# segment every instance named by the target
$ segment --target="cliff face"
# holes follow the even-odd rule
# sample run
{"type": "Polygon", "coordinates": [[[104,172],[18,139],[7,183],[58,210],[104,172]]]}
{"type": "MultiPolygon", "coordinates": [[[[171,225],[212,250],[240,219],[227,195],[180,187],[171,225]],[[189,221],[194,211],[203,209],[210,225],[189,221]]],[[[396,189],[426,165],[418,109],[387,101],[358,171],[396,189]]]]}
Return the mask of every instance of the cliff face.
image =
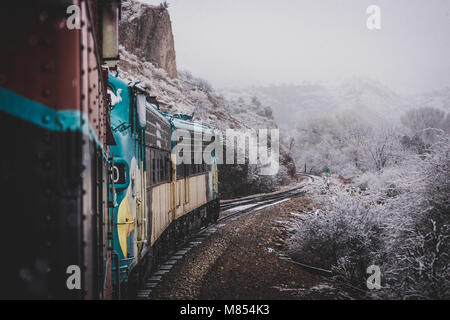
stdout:
{"type": "Polygon", "coordinates": [[[132,0],[122,0],[122,14],[119,31],[120,42],[128,52],[132,53],[141,58],[152,63],[156,66],[166,71],[170,78],[177,78],[176,57],[171,22],[167,9],[148,5],[132,0]]]}

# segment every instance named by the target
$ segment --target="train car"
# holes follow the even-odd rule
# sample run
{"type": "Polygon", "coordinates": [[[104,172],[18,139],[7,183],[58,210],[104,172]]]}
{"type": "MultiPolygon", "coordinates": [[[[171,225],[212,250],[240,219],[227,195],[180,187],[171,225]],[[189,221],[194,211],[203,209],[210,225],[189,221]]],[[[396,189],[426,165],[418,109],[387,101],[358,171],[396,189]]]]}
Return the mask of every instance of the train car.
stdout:
{"type": "MultiPolygon", "coordinates": [[[[214,151],[210,153],[210,164],[177,164],[177,141],[172,141],[177,129],[186,130],[189,134],[193,133],[195,124],[189,119],[184,119],[161,112],[156,102],[152,100],[148,93],[135,82],[127,83],[115,76],[110,75],[108,88],[113,104],[111,114],[111,125],[117,145],[111,147],[111,153],[114,157],[113,180],[116,193],[116,205],[113,213],[115,252],[120,258],[113,266],[114,278],[121,292],[115,292],[118,297],[133,297],[152,269],[183,241],[202,227],[217,219],[219,211],[217,180],[217,169],[214,151]]],[[[200,126],[200,132],[213,136],[215,131],[205,126],[200,126]]]]}
{"type": "Polygon", "coordinates": [[[0,133],[2,141],[2,154],[0,162],[0,175],[3,229],[0,236],[3,246],[0,270],[0,298],[55,299],[110,299],[112,290],[111,259],[109,232],[109,145],[115,142],[109,123],[109,101],[106,93],[108,69],[107,64],[113,67],[117,57],[117,32],[120,1],[87,1],[83,0],[65,1],[15,1],[3,1],[0,10],[0,28],[2,36],[2,47],[0,51],[0,133]],[[73,13],[74,27],[69,28],[68,19],[73,13]]]}
{"type": "Polygon", "coordinates": [[[187,150],[190,151],[190,161],[182,160],[177,162],[176,169],[176,195],[175,193],[176,210],[175,217],[181,225],[186,225],[190,228],[198,229],[208,223],[217,220],[219,211],[218,183],[217,162],[215,155],[214,140],[216,135],[214,130],[200,123],[193,122],[191,116],[187,115],[178,114],[171,116],[166,113],[172,125],[172,152],[176,158],[187,150]],[[208,146],[213,146],[206,155],[203,154],[208,146]],[[205,157],[210,157],[209,161],[205,163],[205,157]],[[189,137],[186,143],[185,137],[189,137]]]}
{"type": "Polygon", "coordinates": [[[128,284],[137,282],[129,281],[131,271],[135,269],[147,249],[148,235],[148,228],[146,197],[146,138],[145,130],[146,126],[146,115],[147,109],[145,91],[141,89],[134,83],[128,84],[110,74],[108,91],[112,99],[111,120],[111,127],[117,144],[111,147],[111,153],[114,163],[113,170],[113,180],[115,192],[115,208],[112,216],[114,243],[114,254],[120,258],[114,261],[113,270],[117,287],[115,294],[116,299],[127,296],[128,284]]]}

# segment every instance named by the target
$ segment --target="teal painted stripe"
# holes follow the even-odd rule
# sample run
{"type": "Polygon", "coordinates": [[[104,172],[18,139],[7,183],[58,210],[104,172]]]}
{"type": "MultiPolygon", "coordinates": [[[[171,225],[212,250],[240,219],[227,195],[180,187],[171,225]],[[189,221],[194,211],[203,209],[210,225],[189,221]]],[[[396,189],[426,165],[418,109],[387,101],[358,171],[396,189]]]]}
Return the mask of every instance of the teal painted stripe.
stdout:
{"type": "Polygon", "coordinates": [[[100,147],[101,147],[106,156],[106,153],[92,126],[87,115],[77,110],[55,110],[46,106],[26,98],[4,88],[0,88],[0,111],[4,112],[16,117],[32,123],[50,131],[62,131],[81,132],[86,135],[100,147]]]}

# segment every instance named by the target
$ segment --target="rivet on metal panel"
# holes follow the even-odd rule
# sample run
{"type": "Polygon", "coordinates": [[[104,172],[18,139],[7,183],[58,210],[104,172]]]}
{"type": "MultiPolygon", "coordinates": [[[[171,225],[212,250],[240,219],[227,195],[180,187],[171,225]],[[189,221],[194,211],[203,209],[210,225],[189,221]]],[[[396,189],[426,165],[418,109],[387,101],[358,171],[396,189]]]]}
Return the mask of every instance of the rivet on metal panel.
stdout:
{"type": "Polygon", "coordinates": [[[48,47],[51,46],[52,43],[51,39],[47,38],[43,38],[45,39],[42,39],[42,43],[43,45],[48,47]]]}
{"type": "Polygon", "coordinates": [[[50,268],[48,260],[39,258],[37,259],[36,259],[34,264],[34,268],[39,274],[48,273],[50,268]]]}
{"type": "Polygon", "coordinates": [[[33,34],[29,36],[28,41],[29,45],[34,46],[38,45],[39,41],[39,36],[35,34],[33,34]]]}
{"type": "Polygon", "coordinates": [[[50,123],[51,119],[51,116],[49,115],[45,115],[42,120],[44,124],[46,124],[50,123]]]}
{"type": "Polygon", "coordinates": [[[42,92],[42,94],[43,96],[48,98],[51,94],[51,93],[50,89],[44,89],[42,92]]]}
{"type": "Polygon", "coordinates": [[[50,144],[51,142],[51,136],[50,132],[45,132],[43,136],[43,140],[46,144],[50,144]]]}
{"type": "Polygon", "coordinates": [[[64,115],[60,114],[58,114],[57,117],[57,123],[60,127],[64,129],[65,127],[65,123],[66,117],[64,115]]]}
{"type": "Polygon", "coordinates": [[[48,16],[48,12],[47,11],[43,11],[40,13],[39,20],[40,18],[40,22],[45,22],[47,20],[48,16]]]}
{"type": "Polygon", "coordinates": [[[49,61],[49,62],[41,66],[41,71],[44,72],[51,72],[55,70],[55,65],[54,61],[49,61]]]}
{"type": "Polygon", "coordinates": [[[66,20],[64,19],[60,19],[56,24],[59,29],[63,29],[66,28],[66,20]]]}

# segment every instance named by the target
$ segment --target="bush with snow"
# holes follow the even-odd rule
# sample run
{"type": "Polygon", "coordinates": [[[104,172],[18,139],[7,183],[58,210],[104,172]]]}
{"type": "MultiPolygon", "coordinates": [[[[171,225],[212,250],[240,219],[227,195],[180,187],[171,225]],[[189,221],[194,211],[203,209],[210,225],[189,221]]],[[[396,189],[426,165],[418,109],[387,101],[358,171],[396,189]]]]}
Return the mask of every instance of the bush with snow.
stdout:
{"type": "Polygon", "coordinates": [[[450,299],[450,137],[445,135],[437,138],[437,142],[428,150],[425,156],[418,156],[411,160],[409,164],[411,170],[409,177],[398,182],[400,186],[404,191],[391,201],[394,213],[389,226],[391,258],[390,268],[386,279],[390,289],[396,295],[409,299],[450,299]]]}
{"type": "Polygon", "coordinates": [[[295,233],[292,238],[290,249],[294,257],[301,261],[308,262],[326,268],[334,270],[337,277],[359,287],[365,286],[366,270],[371,264],[380,265],[383,260],[383,252],[385,236],[383,226],[385,221],[383,212],[373,197],[368,197],[359,193],[357,189],[350,187],[343,187],[338,185],[325,190],[327,197],[318,197],[319,207],[315,212],[304,217],[295,223],[295,233]]]}
{"type": "Polygon", "coordinates": [[[395,167],[365,174],[355,179],[353,186],[338,184],[323,189],[315,198],[318,208],[315,212],[306,215],[295,223],[295,232],[291,240],[291,252],[296,259],[313,263],[334,270],[337,278],[362,289],[366,289],[366,268],[373,264],[380,266],[382,273],[382,290],[369,292],[371,296],[404,299],[450,299],[450,137],[442,134],[437,141],[425,154],[417,155],[404,162],[401,168],[395,167]]]}

